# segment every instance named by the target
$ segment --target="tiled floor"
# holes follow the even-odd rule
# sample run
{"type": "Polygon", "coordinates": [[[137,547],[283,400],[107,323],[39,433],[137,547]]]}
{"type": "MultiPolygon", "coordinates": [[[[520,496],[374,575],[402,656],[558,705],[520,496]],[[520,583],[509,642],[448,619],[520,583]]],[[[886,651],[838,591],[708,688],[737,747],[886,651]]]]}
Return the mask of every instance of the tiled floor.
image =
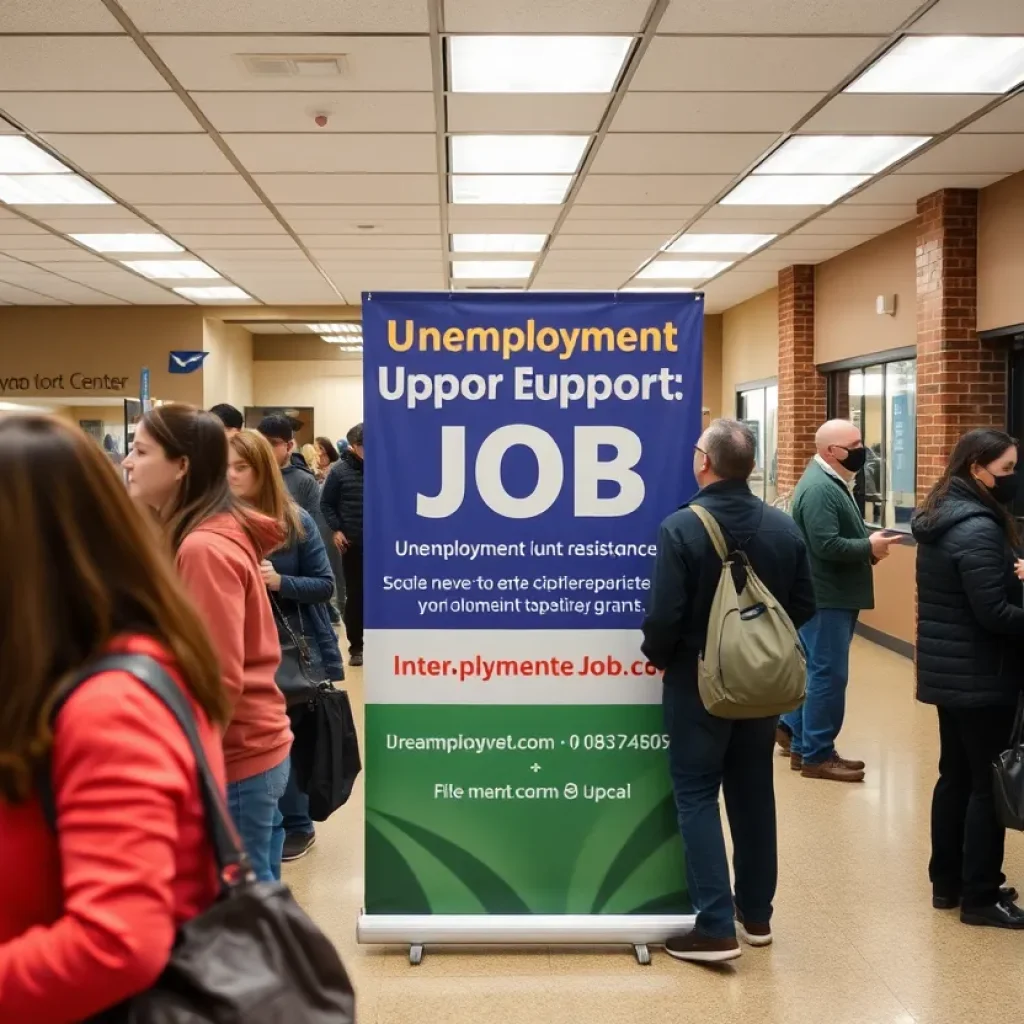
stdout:
{"type": "MultiPolygon", "coordinates": [[[[357,986],[362,1024],[475,1024],[484,1019],[510,1024],[633,1024],[747,1022],[769,1024],[957,1024],[1019,1020],[1024,1002],[1024,935],[961,927],[955,914],[932,911],[926,872],[929,804],[938,748],[934,712],[913,702],[910,662],[858,639],[842,753],[868,761],[868,778],[861,787],[803,780],[778,758],[775,767],[779,809],[781,877],[774,924],[776,944],[767,950],[748,950],[738,962],[716,969],[679,964],[656,951],[652,967],[639,967],[627,950],[574,951],[557,948],[492,951],[429,951],[421,967],[409,967],[406,950],[357,947],[354,935],[362,888],[362,785],[349,805],[320,829],[318,844],[307,858],[286,869],[296,895],[337,944],[357,986]]],[[[1008,836],[1007,871],[1012,883],[1024,885],[1024,836],[1008,836]]],[[[352,671],[349,686],[361,714],[361,672],[352,671]]]]}

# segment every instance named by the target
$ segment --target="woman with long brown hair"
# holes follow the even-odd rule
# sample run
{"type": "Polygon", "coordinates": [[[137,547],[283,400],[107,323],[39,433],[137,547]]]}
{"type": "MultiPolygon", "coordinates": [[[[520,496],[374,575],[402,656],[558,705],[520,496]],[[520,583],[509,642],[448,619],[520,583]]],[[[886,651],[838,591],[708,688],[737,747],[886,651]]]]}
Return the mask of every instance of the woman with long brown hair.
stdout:
{"type": "Polygon", "coordinates": [[[107,654],[135,654],[155,658],[188,696],[208,762],[222,786],[226,778],[219,729],[231,715],[212,645],[151,529],[130,502],[118,472],[102,450],[77,429],[49,417],[0,417],[0,800],[0,1020],[53,1024],[85,1020],[150,987],[167,964],[177,928],[209,907],[217,895],[217,870],[207,838],[196,764],[187,739],[167,708],[134,677],[123,671],[103,671],[87,679],[64,702],[51,729],[51,712],[64,682],[107,654]],[[52,795],[56,835],[47,823],[37,782],[44,778],[52,795]]]}
{"type": "Polygon", "coordinates": [[[969,431],[954,448],[945,471],[912,521],[912,531],[917,543],[917,700],[937,706],[940,742],[939,778],[933,795],[930,876],[936,909],[959,908],[962,923],[1024,930],[1024,911],[1015,904],[1016,890],[1003,888],[1004,829],[995,811],[991,763],[1008,746],[1022,683],[1021,660],[1024,649],[1024,591],[1013,570],[1020,544],[1017,525],[1008,508],[1018,490],[1017,441],[1002,431],[988,428],[969,431]]]}
{"type": "Polygon", "coordinates": [[[153,510],[166,533],[182,580],[209,628],[217,650],[224,686],[231,704],[231,717],[224,736],[229,806],[259,880],[279,880],[284,833],[277,805],[287,785],[292,737],[283,697],[274,680],[281,659],[277,633],[260,566],[261,561],[285,539],[281,524],[236,501],[227,485],[227,443],[222,422],[214,415],[184,404],[161,405],[146,413],[136,431],[132,451],[124,462],[130,496],[153,510]]]}
{"type": "MultiPolygon", "coordinates": [[[[305,639],[314,670],[322,670],[324,678],[333,682],[344,680],[343,662],[337,637],[330,623],[326,604],[333,594],[335,584],[324,543],[311,516],[292,500],[269,441],[256,430],[243,430],[229,440],[228,483],[234,495],[268,517],[283,524],[287,540],[261,564],[261,572],[275,608],[280,642],[290,641],[289,633],[305,639]]],[[[287,788],[279,803],[285,834],[283,861],[294,861],[308,853],[315,841],[315,829],[309,813],[309,798],[300,788],[294,770],[290,774],[287,788]]],[[[306,709],[301,704],[289,712],[295,726],[306,709]]]]}

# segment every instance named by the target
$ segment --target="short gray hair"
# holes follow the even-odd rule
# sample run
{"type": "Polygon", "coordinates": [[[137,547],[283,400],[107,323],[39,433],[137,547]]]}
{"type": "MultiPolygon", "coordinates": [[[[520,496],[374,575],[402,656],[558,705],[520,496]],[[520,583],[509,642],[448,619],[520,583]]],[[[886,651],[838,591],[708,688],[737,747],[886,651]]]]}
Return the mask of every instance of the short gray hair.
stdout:
{"type": "Polygon", "coordinates": [[[756,439],[750,428],[738,420],[721,418],[713,421],[704,434],[704,451],[716,476],[726,480],[747,480],[753,471],[756,463],[756,439]]]}

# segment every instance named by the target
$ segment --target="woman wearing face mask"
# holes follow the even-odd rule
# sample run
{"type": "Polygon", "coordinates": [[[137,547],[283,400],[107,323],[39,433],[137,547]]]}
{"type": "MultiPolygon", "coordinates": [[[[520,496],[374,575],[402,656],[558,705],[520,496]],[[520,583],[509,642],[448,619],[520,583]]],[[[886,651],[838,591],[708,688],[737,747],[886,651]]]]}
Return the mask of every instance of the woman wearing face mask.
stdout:
{"type": "Polygon", "coordinates": [[[1015,577],[1014,564],[1021,545],[1016,522],[1007,507],[1017,493],[1017,441],[994,429],[976,429],[962,437],[952,452],[947,468],[911,524],[917,548],[918,623],[917,628],[917,700],[937,706],[940,738],[939,778],[932,803],[932,853],[929,869],[936,909],[961,908],[962,923],[1024,930],[1024,912],[1015,904],[1016,890],[1003,888],[1004,829],[996,814],[992,789],[992,762],[1008,746],[1021,685],[1020,665],[1024,639],[1024,613],[1021,582],[1015,577]]]}
{"type": "Polygon", "coordinates": [[[183,404],[156,406],[138,425],[132,451],[123,464],[132,498],[153,510],[167,534],[180,576],[209,631],[218,655],[223,684],[231,705],[231,716],[224,737],[229,807],[259,880],[278,880],[285,836],[278,804],[287,784],[292,737],[284,700],[274,678],[281,659],[277,631],[259,563],[285,539],[280,524],[237,501],[227,483],[228,444],[222,423],[216,416],[183,404]]]}

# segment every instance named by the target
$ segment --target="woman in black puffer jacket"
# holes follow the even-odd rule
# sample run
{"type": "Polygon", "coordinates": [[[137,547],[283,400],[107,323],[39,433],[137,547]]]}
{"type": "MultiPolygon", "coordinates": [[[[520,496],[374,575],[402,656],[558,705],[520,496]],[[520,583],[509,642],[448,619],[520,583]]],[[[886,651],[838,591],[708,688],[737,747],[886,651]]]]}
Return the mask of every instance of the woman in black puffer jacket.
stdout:
{"type": "Polygon", "coordinates": [[[929,867],[934,907],[947,910],[961,904],[961,922],[1024,930],[1024,911],[1015,904],[1016,892],[1003,886],[1004,829],[995,812],[992,783],[992,762],[1008,746],[1022,681],[1021,656],[1024,651],[1024,615],[1022,585],[1013,572],[1020,543],[1017,526],[1007,507],[1017,492],[1017,441],[999,430],[977,429],[963,436],[954,449],[946,470],[913,520],[912,531],[917,543],[917,700],[937,706],[940,737],[939,777],[932,803],[932,854],[929,867]]]}

